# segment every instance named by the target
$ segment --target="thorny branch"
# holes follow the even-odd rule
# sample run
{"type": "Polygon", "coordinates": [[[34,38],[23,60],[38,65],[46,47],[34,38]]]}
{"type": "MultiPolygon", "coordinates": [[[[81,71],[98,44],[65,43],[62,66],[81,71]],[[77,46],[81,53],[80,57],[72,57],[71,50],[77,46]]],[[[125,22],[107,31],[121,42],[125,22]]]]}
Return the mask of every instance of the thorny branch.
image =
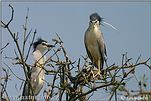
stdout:
{"type": "MultiPolygon", "coordinates": [[[[105,89],[109,94],[110,92],[110,98],[109,96],[108,100],[112,100],[114,95],[116,101],[118,100],[118,96],[119,92],[124,92],[125,97],[126,96],[130,96],[149,95],[151,94],[151,90],[149,91],[142,89],[147,86],[145,81],[138,80],[135,74],[136,68],[140,67],[141,64],[144,67],[142,68],[147,67],[146,69],[151,69],[151,65],[149,64],[150,58],[147,59],[143,61],[140,61],[141,57],[141,54],[138,58],[135,63],[131,62],[132,58],[128,58],[127,53],[122,55],[122,61],[121,66],[113,64],[114,65],[108,66],[107,61],[106,62],[106,67],[103,71],[101,75],[94,78],[94,76],[97,72],[97,70],[93,69],[92,68],[92,63],[89,62],[88,57],[86,57],[82,56],[82,59],[80,57],[76,63],[76,61],[72,61],[68,55],[67,54],[66,48],[64,47],[63,42],[58,34],[56,34],[57,38],[53,38],[52,40],[54,43],[54,47],[48,50],[44,55],[48,55],[49,52],[49,56],[45,63],[45,68],[43,68],[46,72],[45,74],[51,77],[48,79],[43,81],[45,81],[47,85],[45,92],[44,90],[45,101],[56,99],[62,101],[60,100],[66,99],[66,101],[77,101],[75,100],[83,101],[87,101],[92,96],[89,94],[93,94],[96,91],[105,89]],[[129,91],[125,86],[129,79],[133,78],[134,77],[135,77],[139,86],[138,94],[134,94],[134,90],[129,91]],[[76,68],[77,72],[73,72],[76,68]],[[82,64],[81,60],[84,60],[82,64]],[[119,88],[123,89],[119,91],[119,88]]],[[[26,78],[28,83],[31,85],[30,83],[29,76],[29,72],[32,65],[29,64],[27,60],[29,59],[31,48],[37,33],[36,30],[33,33],[33,35],[30,44],[28,48],[24,48],[29,40],[29,36],[32,35],[32,29],[28,31],[27,24],[28,20],[28,16],[29,8],[25,19],[25,23],[23,27],[24,31],[23,41],[22,48],[19,44],[19,40],[18,33],[13,33],[9,26],[9,24],[13,21],[14,11],[13,6],[9,5],[12,11],[11,18],[8,22],[8,23],[1,22],[3,28],[8,30],[9,33],[14,41],[15,45],[17,49],[14,54],[18,57],[14,60],[18,61],[13,65],[18,65],[18,64],[23,68],[24,72],[26,78]],[[27,54],[25,54],[26,52],[27,50],[27,54]]],[[[5,82],[1,83],[2,89],[1,95],[3,99],[7,99],[10,100],[6,89],[7,87],[7,83],[9,79],[9,73],[4,69],[3,68],[3,72],[5,72],[5,77],[1,78],[5,82]]],[[[12,69],[8,64],[4,62],[5,66],[9,69],[14,76],[20,80],[25,81],[14,73],[12,69]]],[[[9,45],[7,43],[2,49],[1,47],[1,51],[9,45]]]]}

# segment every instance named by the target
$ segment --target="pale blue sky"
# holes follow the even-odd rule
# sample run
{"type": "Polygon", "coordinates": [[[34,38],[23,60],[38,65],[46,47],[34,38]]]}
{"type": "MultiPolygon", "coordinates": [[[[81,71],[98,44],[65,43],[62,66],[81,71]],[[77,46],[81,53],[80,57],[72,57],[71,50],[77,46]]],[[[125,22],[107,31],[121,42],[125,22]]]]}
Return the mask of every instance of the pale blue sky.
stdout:
{"type": "MultiPolygon", "coordinates": [[[[78,59],[82,55],[86,55],[86,53],[83,41],[84,33],[88,26],[89,18],[89,14],[96,12],[102,17],[103,17],[105,21],[110,23],[115,26],[119,30],[117,31],[106,25],[102,26],[101,29],[104,34],[105,43],[107,48],[108,60],[109,65],[115,63],[121,66],[121,58],[123,53],[128,52],[128,57],[134,57],[134,62],[141,53],[143,60],[150,57],[151,48],[150,45],[150,39],[151,35],[150,31],[151,5],[149,2],[11,2],[2,2],[2,20],[7,22],[10,18],[10,9],[8,6],[9,3],[13,6],[15,11],[14,16],[14,21],[10,24],[10,28],[15,32],[19,32],[19,36],[22,36],[23,31],[22,26],[24,24],[26,12],[29,7],[29,19],[28,26],[33,29],[37,29],[37,37],[41,37],[46,40],[47,40],[51,43],[52,37],[55,37],[55,33],[58,33],[62,39],[67,50],[68,54],[73,61],[78,59]]],[[[6,30],[2,30],[2,44],[5,45],[5,43],[10,42],[10,45],[4,53],[8,55],[13,57],[14,55],[13,48],[14,50],[13,42],[10,36],[6,30]]],[[[15,88],[16,83],[18,88],[20,85],[20,81],[15,80],[12,74],[12,79],[13,80],[9,81],[8,87],[9,95],[17,95],[22,92],[17,92],[15,88]]],[[[136,73],[138,77],[145,73],[149,75],[148,69],[143,68],[138,68],[138,70],[136,73]]],[[[18,69],[17,67],[12,67],[12,70],[18,75],[23,76],[22,69],[18,69]]],[[[100,93],[96,93],[92,99],[100,99],[102,91],[98,92],[100,93]]],[[[130,80],[130,88],[134,88],[134,84],[130,80]]],[[[3,60],[3,62],[7,60],[3,60]]]]}

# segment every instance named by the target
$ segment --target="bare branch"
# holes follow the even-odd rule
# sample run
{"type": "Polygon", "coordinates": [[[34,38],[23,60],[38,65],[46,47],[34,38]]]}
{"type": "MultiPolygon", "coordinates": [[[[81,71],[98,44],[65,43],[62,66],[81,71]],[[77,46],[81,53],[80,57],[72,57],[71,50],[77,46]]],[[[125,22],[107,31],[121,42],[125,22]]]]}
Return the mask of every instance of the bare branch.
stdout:
{"type": "Polygon", "coordinates": [[[9,41],[5,46],[1,48],[1,54],[5,48],[9,45],[9,41]]]}

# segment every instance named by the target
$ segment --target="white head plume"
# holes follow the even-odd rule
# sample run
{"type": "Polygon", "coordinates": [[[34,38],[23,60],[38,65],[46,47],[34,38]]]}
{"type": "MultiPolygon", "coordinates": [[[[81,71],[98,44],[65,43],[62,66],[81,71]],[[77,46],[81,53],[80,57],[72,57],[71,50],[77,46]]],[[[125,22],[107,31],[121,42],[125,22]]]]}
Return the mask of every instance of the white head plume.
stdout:
{"type": "Polygon", "coordinates": [[[109,26],[115,30],[119,30],[118,29],[109,23],[104,21],[102,21],[103,23],[109,26]]]}

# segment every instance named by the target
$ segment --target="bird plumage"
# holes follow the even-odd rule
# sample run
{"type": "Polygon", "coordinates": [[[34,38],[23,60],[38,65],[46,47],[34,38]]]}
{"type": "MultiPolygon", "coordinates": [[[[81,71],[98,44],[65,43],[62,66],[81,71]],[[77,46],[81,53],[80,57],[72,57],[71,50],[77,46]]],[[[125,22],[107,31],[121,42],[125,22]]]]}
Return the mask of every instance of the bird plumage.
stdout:
{"type": "Polygon", "coordinates": [[[85,33],[84,41],[87,53],[89,57],[93,64],[94,65],[99,69],[100,69],[100,72],[103,68],[104,62],[106,53],[106,49],[103,37],[103,33],[100,30],[100,24],[102,20],[102,18],[96,13],[94,13],[90,15],[90,19],[89,26],[85,33]]]}
{"type": "MultiPolygon", "coordinates": [[[[31,69],[29,72],[30,76],[29,75],[30,83],[29,85],[27,82],[25,82],[23,94],[21,95],[26,96],[30,96],[28,95],[36,96],[38,95],[42,88],[44,83],[44,74],[45,72],[44,67],[46,59],[45,54],[44,56],[44,52],[50,47],[53,47],[53,45],[49,45],[47,41],[43,40],[40,38],[35,42],[33,44],[33,50],[34,48],[33,55],[35,63],[33,64],[35,64],[31,69]],[[29,89],[30,87],[30,91],[29,89]]],[[[24,101],[29,101],[27,100],[21,100],[24,101]]]]}

